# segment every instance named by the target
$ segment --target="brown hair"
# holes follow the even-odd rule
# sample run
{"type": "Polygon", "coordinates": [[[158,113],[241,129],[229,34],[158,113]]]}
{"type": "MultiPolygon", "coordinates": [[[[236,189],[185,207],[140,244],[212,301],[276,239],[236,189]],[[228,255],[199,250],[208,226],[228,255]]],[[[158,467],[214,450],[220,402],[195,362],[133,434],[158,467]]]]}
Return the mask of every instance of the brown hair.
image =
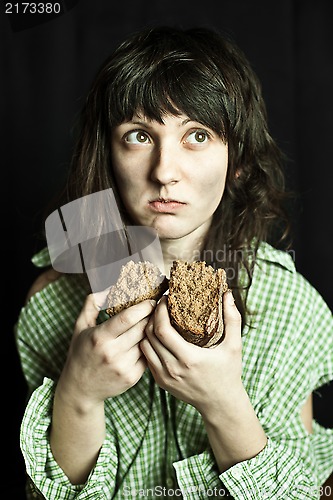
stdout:
{"type": "Polygon", "coordinates": [[[282,241],[288,233],[288,219],[282,204],[286,197],[281,152],[269,133],[260,83],[249,62],[240,49],[230,40],[215,31],[204,28],[194,28],[186,30],[170,27],[156,27],[135,33],[120,45],[101,67],[92,85],[82,111],[80,128],[66,189],[66,202],[110,187],[114,190],[120,210],[125,221],[129,222],[114,180],[111,159],[111,128],[130,119],[137,110],[150,119],[163,123],[163,117],[167,114],[177,115],[183,113],[193,120],[199,122],[215,131],[228,145],[229,154],[227,180],[222,200],[216,211],[202,254],[203,258],[211,264],[229,269],[229,284],[234,290],[237,304],[244,318],[245,309],[240,293],[239,267],[247,270],[248,281],[241,286],[246,289],[250,286],[253,265],[256,249],[261,241],[282,241]],[[216,259],[217,251],[223,247],[225,251],[221,260],[216,259]]]}

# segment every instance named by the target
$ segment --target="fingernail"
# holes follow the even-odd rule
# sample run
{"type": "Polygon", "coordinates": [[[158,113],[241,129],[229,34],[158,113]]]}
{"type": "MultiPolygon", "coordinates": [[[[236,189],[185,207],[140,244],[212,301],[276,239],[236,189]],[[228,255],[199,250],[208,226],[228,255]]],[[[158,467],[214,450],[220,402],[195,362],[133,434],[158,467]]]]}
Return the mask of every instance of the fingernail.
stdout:
{"type": "Polygon", "coordinates": [[[154,300],[150,300],[150,305],[151,303],[152,307],[155,307],[156,305],[156,301],[154,300]]]}

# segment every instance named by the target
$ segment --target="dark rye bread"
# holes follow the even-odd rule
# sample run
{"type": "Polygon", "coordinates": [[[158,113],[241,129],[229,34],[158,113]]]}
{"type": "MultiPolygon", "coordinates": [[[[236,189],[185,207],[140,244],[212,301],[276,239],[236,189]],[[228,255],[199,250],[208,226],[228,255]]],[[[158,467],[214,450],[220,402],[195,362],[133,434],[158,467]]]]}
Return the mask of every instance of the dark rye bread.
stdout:
{"type": "Polygon", "coordinates": [[[190,263],[176,259],[171,267],[169,284],[168,305],[168,309],[172,326],[188,341],[202,347],[209,347],[218,343],[222,340],[224,328],[223,319],[222,299],[223,295],[228,289],[225,270],[221,269],[214,270],[212,266],[207,265],[204,261],[190,263]]]}
{"type": "Polygon", "coordinates": [[[140,262],[129,261],[121,268],[119,277],[115,285],[111,286],[110,290],[107,297],[107,305],[106,312],[110,317],[129,307],[147,299],[159,300],[168,288],[168,280],[161,272],[159,268],[154,264],[148,261],[140,262]]]}

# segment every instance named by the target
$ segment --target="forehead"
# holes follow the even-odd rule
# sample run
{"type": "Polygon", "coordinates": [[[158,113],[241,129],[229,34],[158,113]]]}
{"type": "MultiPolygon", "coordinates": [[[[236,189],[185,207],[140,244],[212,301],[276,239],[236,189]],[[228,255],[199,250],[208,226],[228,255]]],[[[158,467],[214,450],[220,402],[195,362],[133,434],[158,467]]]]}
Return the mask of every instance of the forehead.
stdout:
{"type": "Polygon", "coordinates": [[[156,119],[147,115],[144,112],[136,111],[130,120],[125,120],[124,123],[128,122],[131,123],[143,123],[149,125],[153,125],[151,124],[158,123],[164,125],[168,123],[177,123],[180,125],[185,125],[192,120],[184,113],[180,111],[175,114],[169,112],[165,112],[162,114],[160,119],[156,119]]]}
{"type": "Polygon", "coordinates": [[[141,127],[149,131],[157,131],[165,133],[174,133],[183,132],[192,127],[199,128],[203,128],[209,130],[212,135],[216,133],[208,126],[198,121],[192,119],[183,113],[179,115],[175,116],[171,114],[167,114],[163,117],[163,121],[158,121],[137,112],[130,120],[126,120],[124,121],[114,128],[113,130],[126,131],[133,127],[141,127]]]}

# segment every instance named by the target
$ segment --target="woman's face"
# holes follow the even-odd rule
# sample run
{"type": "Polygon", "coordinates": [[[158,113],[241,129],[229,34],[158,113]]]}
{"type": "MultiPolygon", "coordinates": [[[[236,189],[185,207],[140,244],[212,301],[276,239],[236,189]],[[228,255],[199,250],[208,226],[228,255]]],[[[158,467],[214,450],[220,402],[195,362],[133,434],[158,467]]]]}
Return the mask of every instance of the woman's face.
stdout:
{"type": "Polygon", "coordinates": [[[112,160],[119,191],[125,206],[135,224],[153,227],[157,232],[161,240],[181,238],[192,233],[201,238],[205,235],[211,223],[212,217],[221,200],[225,187],[228,159],[227,146],[216,133],[199,123],[191,121],[186,115],[166,116],[163,124],[150,120],[143,116],[135,115],[132,120],[115,127],[112,133],[112,160]]]}

